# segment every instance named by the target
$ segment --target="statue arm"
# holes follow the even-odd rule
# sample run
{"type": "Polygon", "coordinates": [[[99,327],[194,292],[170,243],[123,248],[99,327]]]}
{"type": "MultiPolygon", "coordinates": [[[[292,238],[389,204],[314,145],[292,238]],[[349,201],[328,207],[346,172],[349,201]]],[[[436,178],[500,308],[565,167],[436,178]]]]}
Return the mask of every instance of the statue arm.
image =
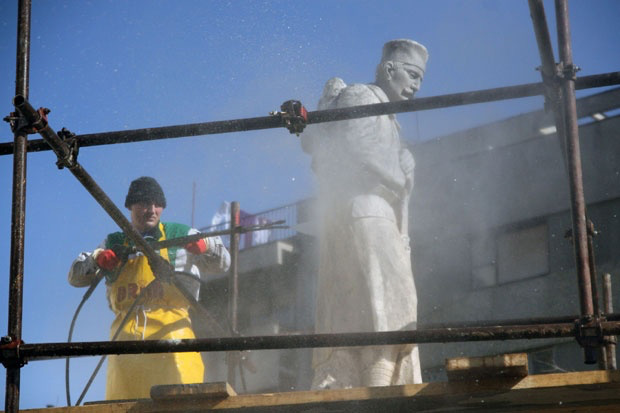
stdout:
{"type": "MultiPolygon", "coordinates": [[[[406,178],[405,173],[401,167],[401,156],[400,141],[392,135],[393,122],[386,116],[372,116],[362,118],[336,122],[338,130],[334,135],[342,138],[348,153],[361,165],[362,171],[374,176],[391,189],[399,193],[406,187],[406,178]]],[[[354,85],[345,89],[338,99],[338,107],[346,107],[369,104],[382,103],[376,94],[366,85],[354,85]]]]}

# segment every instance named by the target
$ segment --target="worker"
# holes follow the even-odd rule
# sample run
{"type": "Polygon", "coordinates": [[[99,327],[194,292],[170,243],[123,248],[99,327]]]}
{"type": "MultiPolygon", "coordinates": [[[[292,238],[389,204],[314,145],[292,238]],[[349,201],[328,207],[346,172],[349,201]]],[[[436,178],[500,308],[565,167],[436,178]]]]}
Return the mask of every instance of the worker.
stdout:
{"type": "MultiPolygon", "coordinates": [[[[118,333],[116,340],[145,340],[190,339],[195,338],[188,311],[190,303],[174,284],[156,279],[145,255],[129,248],[134,244],[123,232],[116,232],[108,235],[99,247],[91,252],[82,252],[73,263],[68,275],[69,284],[76,287],[90,286],[98,277],[98,272],[105,276],[108,303],[115,316],[110,331],[110,340],[118,333]]],[[[106,400],[132,399],[150,397],[150,388],[155,385],[169,384],[198,383],[204,381],[204,365],[200,354],[195,352],[139,355],[115,355],[108,358],[106,400]]],[[[162,241],[199,233],[196,229],[182,224],[161,222],[160,217],[167,203],[164,193],[158,182],[153,177],[141,177],[131,182],[124,205],[130,211],[131,225],[148,241],[162,241]]],[[[220,273],[226,271],[230,264],[230,255],[218,236],[199,239],[182,247],[164,248],[158,251],[159,255],[171,264],[177,272],[183,287],[198,301],[200,283],[194,277],[203,279],[208,273],[220,273]]]]}
{"type": "MultiPolygon", "coordinates": [[[[417,320],[417,297],[412,269],[408,230],[408,207],[414,180],[414,157],[400,137],[400,127],[394,115],[381,115],[319,124],[302,136],[302,148],[312,156],[312,165],[318,181],[321,210],[320,257],[315,328],[318,333],[373,332],[415,329],[417,320]]],[[[377,347],[323,348],[314,350],[313,361],[314,373],[313,388],[318,389],[422,383],[418,348],[414,345],[377,347]]],[[[423,45],[408,39],[395,39],[384,44],[381,60],[376,70],[375,84],[347,84],[340,78],[329,79],[325,87],[317,109],[325,110],[408,100],[420,89],[429,53],[423,45]]]]}

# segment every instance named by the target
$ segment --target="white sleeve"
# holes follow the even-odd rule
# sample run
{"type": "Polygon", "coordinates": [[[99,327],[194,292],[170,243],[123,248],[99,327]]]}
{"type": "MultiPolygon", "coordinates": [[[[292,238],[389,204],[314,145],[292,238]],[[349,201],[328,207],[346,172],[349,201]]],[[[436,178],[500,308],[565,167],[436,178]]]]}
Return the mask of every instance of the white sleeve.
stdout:
{"type": "Polygon", "coordinates": [[[96,250],[89,252],[81,252],[77,258],[73,262],[68,274],[68,280],[70,284],[75,287],[85,287],[91,285],[93,281],[97,278],[98,267],[93,256],[94,252],[105,247],[105,239],[96,250]]]}
{"type": "MultiPolygon", "coordinates": [[[[230,266],[230,255],[219,236],[205,238],[205,242],[209,245],[206,254],[197,255],[193,255],[194,263],[199,267],[201,274],[208,273],[222,273],[227,271],[230,266]]],[[[198,233],[198,230],[191,228],[188,235],[198,233]]]]}

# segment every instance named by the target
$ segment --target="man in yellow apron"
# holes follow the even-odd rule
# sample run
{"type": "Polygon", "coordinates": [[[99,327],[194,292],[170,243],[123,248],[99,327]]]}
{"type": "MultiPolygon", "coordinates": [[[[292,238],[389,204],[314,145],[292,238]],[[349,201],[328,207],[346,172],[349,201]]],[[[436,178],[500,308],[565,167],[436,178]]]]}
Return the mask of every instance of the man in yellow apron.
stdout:
{"type": "MultiPolygon", "coordinates": [[[[139,252],[124,256],[119,252],[133,245],[123,232],[116,232],[108,235],[101,245],[92,252],[84,252],[73,262],[68,276],[71,286],[82,287],[90,285],[96,277],[96,273],[101,271],[106,278],[107,296],[110,307],[116,316],[110,330],[110,339],[117,335],[116,340],[150,340],[195,338],[188,312],[189,303],[173,284],[157,281],[145,256],[139,252]]],[[[149,397],[151,386],[163,384],[197,383],[204,381],[204,366],[200,354],[184,352],[142,355],[128,355],[110,356],[108,360],[106,399],[111,400],[143,398],[149,397]]],[[[166,203],[164,192],[156,180],[150,177],[141,177],[131,183],[125,203],[130,213],[132,226],[146,238],[154,242],[195,234],[197,230],[182,224],[161,222],[160,218],[166,203]]],[[[202,278],[208,273],[220,273],[226,271],[230,264],[230,256],[219,237],[210,237],[188,244],[183,248],[171,247],[157,251],[177,270],[202,278]]],[[[199,298],[199,282],[184,276],[182,280],[185,287],[195,298],[199,298]]]]}

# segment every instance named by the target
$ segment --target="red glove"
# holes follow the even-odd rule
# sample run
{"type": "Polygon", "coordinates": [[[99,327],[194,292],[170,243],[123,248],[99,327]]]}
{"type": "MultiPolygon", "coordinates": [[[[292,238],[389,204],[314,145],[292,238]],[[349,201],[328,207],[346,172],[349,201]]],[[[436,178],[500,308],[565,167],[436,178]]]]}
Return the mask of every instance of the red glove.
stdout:
{"type": "Polygon", "coordinates": [[[120,260],[114,251],[110,249],[106,249],[101,251],[97,253],[95,258],[97,265],[101,268],[105,270],[110,271],[114,270],[119,264],[120,260]]]}
{"type": "Polygon", "coordinates": [[[207,250],[207,244],[205,240],[206,239],[200,239],[200,240],[189,243],[185,246],[185,249],[189,252],[196,255],[204,254],[207,250]]]}

